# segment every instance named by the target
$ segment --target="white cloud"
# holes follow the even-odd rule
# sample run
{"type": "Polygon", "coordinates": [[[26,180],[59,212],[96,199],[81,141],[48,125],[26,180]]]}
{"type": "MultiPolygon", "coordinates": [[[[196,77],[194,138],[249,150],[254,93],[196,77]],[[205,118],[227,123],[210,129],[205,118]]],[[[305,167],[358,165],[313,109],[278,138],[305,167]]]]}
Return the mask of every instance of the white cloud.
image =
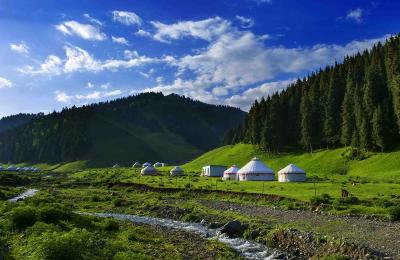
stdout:
{"type": "Polygon", "coordinates": [[[75,98],[79,100],[96,100],[101,98],[101,92],[97,91],[94,91],[90,93],[85,95],[79,94],[75,95],[75,98]]]}
{"type": "Polygon", "coordinates": [[[112,91],[104,92],[103,96],[105,97],[118,96],[124,93],[122,92],[124,91],[118,90],[114,90],[112,91]]]}
{"type": "Polygon", "coordinates": [[[190,36],[191,37],[202,39],[208,41],[212,40],[226,32],[230,27],[230,22],[226,20],[219,17],[216,17],[198,21],[184,21],[178,22],[174,24],[165,24],[158,21],[151,21],[157,32],[153,36],[154,39],[163,42],[168,42],[171,40],[175,40],[190,36]]]}
{"type": "Polygon", "coordinates": [[[91,23],[96,24],[100,26],[103,26],[103,23],[97,19],[94,18],[90,16],[91,15],[87,13],[83,15],[85,16],[84,17],[88,19],[91,23]]]}
{"type": "Polygon", "coordinates": [[[151,39],[152,35],[150,32],[140,29],[134,34],[136,35],[144,37],[150,37],[151,39]]]}
{"type": "Polygon", "coordinates": [[[1,77],[0,78],[0,89],[3,88],[9,88],[13,87],[13,83],[9,80],[5,78],[1,77]]]}
{"type": "Polygon", "coordinates": [[[233,95],[225,100],[225,104],[230,106],[239,107],[246,111],[248,111],[256,99],[260,100],[264,97],[266,97],[280,91],[284,90],[288,85],[295,80],[284,80],[282,81],[278,81],[265,83],[253,88],[249,88],[240,94],[233,95]]]}
{"type": "Polygon", "coordinates": [[[56,25],[56,29],[66,35],[75,35],[87,40],[102,41],[108,38],[107,37],[104,33],[103,33],[96,27],[90,24],[84,24],[74,21],[66,21],[58,25],[56,25]]]}
{"type": "Polygon", "coordinates": [[[38,67],[40,68],[35,68],[29,65],[17,70],[19,71],[26,74],[48,74],[57,75],[61,74],[63,69],[62,66],[62,60],[57,56],[53,55],[49,55],[45,61],[38,67]]]}
{"type": "Polygon", "coordinates": [[[23,42],[19,43],[20,44],[16,43],[12,43],[10,44],[10,48],[11,50],[21,54],[29,54],[29,47],[23,42]]]}
{"type": "Polygon", "coordinates": [[[64,91],[56,91],[55,94],[55,98],[58,102],[65,103],[77,103],[93,101],[121,95],[125,92],[124,91],[117,89],[118,90],[104,91],[98,91],[96,90],[88,93],[82,94],[69,95],[64,91]]]}
{"type": "Polygon", "coordinates": [[[63,61],[58,57],[54,55],[49,55],[45,62],[37,68],[30,66],[26,66],[19,70],[20,72],[28,74],[45,74],[58,75],[62,73],[69,73],[83,71],[94,72],[98,72],[106,70],[115,71],[122,69],[128,69],[154,63],[162,62],[161,59],[144,56],[139,55],[136,51],[132,51],[126,50],[124,53],[126,59],[123,60],[119,59],[108,59],[103,61],[96,59],[85,50],[76,46],[68,45],[64,46],[66,57],[63,61]]]}
{"type": "Polygon", "coordinates": [[[112,36],[112,41],[116,43],[125,45],[129,45],[129,42],[126,38],[122,37],[116,37],[112,36]]]}
{"type": "MultiPolygon", "coordinates": [[[[177,68],[176,79],[171,83],[158,83],[155,87],[146,89],[145,91],[159,91],[167,94],[175,93],[191,97],[206,102],[218,104],[222,103],[239,106],[246,110],[257,96],[265,96],[272,90],[276,91],[287,87],[287,81],[275,81],[283,76],[292,78],[317,69],[322,66],[342,60],[344,56],[351,55],[369,48],[379,41],[384,41],[387,37],[354,41],[344,45],[328,44],[319,44],[308,47],[289,48],[282,46],[270,46],[263,42],[269,36],[258,36],[249,31],[241,31],[230,25],[219,35],[215,34],[214,38],[207,47],[195,50],[192,54],[177,58],[171,57],[162,59],[170,65],[177,68]],[[246,91],[248,87],[256,84],[260,86],[246,91]],[[271,83],[262,84],[267,81],[273,81],[271,83]]],[[[162,40],[183,37],[182,30],[171,30],[175,33],[165,39],[163,34],[162,40]]],[[[196,34],[188,29],[187,33],[192,36],[196,34]]],[[[205,35],[203,39],[209,39],[205,35]]]]}
{"type": "Polygon", "coordinates": [[[61,91],[57,90],[56,92],[55,90],[55,98],[58,102],[65,103],[69,103],[71,101],[73,97],[68,95],[67,95],[65,91],[61,91]]]}
{"type": "Polygon", "coordinates": [[[116,21],[117,21],[127,26],[136,24],[140,26],[142,22],[141,18],[135,13],[133,12],[124,11],[120,11],[114,10],[113,12],[112,10],[113,20],[116,21]]]}
{"type": "Polygon", "coordinates": [[[347,13],[346,18],[346,19],[350,19],[355,21],[357,23],[362,23],[363,21],[363,16],[364,12],[363,9],[359,8],[353,10],[351,10],[347,13]]]}
{"type": "Polygon", "coordinates": [[[236,18],[236,19],[240,21],[242,29],[243,28],[250,28],[254,26],[254,20],[250,18],[246,18],[242,16],[237,15],[236,18]]]}

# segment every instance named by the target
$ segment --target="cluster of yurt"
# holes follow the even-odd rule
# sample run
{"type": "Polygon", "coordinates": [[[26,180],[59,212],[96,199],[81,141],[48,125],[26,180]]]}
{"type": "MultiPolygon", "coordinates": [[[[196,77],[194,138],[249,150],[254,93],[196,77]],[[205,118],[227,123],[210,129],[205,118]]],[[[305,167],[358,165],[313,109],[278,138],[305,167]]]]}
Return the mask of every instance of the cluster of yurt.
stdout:
{"type": "Polygon", "coordinates": [[[181,167],[177,166],[176,166],[170,170],[170,175],[173,176],[182,176],[184,175],[184,171],[181,167]]]}
{"type": "MultiPolygon", "coordinates": [[[[224,171],[219,177],[221,177],[225,180],[253,181],[273,181],[275,177],[274,171],[266,165],[265,165],[259,158],[255,157],[240,169],[235,165],[233,165],[229,168],[224,171]]],[[[306,173],[304,170],[293,164],[289,164],[289,165],[282,169],[278,171],[278,182],[306,182],[306,173]]],[[[204,174],[205,166],[203,168],[202,176],[212,177],[213,175],[204,174]]]]}
{"type": "Polygon", "coordinates": [[[17,167],[13,165],[11,165],[6,168],[1,165],[0,166],[0,171],[6,171],[23,172],[39,172],[40,170],[39,168],[33,167],[17,167]]]}
{"type": "Polygon", "coordinates": [[[150,164],[142,168],[141,173],[142,176],[154,176],[158,174],[158,172],[155,167],[150,164]]]}
{"type": "Polygon", "coordinates": [[[236,165],[232,165],[232,166],[223,172],[223,179],[226,180],[238,180],[238,174],[237,174],[239,170],[239,169],[236,165]]]}

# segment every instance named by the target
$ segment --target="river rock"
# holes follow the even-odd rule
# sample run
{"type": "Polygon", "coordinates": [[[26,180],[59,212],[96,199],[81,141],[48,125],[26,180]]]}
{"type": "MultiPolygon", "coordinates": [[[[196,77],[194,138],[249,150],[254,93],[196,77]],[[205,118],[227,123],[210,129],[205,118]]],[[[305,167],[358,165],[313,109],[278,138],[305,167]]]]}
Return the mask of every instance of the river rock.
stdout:
{"type": "Polygon", "coordinates": [[[225,224],[221,230],[221,233],[223,233],[229,236],[230,237],[241,235],[243,230],[242,225],[240,221],[234,220],[235,221],[231,221],[225,224]]]}

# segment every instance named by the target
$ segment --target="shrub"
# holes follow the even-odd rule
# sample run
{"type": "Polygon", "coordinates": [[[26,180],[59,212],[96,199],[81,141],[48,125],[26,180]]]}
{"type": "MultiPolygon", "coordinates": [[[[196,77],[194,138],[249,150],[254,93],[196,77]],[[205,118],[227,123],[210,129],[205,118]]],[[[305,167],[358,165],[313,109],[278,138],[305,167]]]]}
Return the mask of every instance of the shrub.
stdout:
{"type": "Polygon", "coordinates": [[[391,220],[394,221],[399,221],[400,219],[400,206],[394,206],[389,208],[389,215],[391,220]]]}
{"type": "Polygon", "coordinates": [[[118,231],[119,229],[119,222],[117,220],[110,218],[109,218],[105,220],[103,225],[103,229],[106,231],[118,231]]]}
{"type": "Polygon", "coordinates": [[[19,208],[14,208],[11,212],[10,219],[12,227],[13,227],[19,230],[23,230],[30,226],[34,225],[37,219],[36,211],[34,208],[28,207],[17,207],[19,208]]]}
{"type": "Polygon", "coordinates": [[[46,223],[56,223],[62,220],[65,220],[69,218],[68,213],[63,210],[59,209],[60,208],[55,208],[55,206],[51,207],[52,206],[47,206],[40,209],[39,208],[38,215],[38,219],[46,223]]]}
{"type": "Polygon", "coordinates": [[[28,241],[27,252],[31,257],[32,259],[55,260],[64,260],[87,259],[94,259],[92,258],[97,252],[97,247],[90,246],[90,241],[93,241],[89,232],[83,229],[74,229],[69,232],[46,232],[39,236],[31,237],[28,241]]]}
{"type": "Polygon", "coordinates": [[[121,207],[123,203],[123,200],[119,198],[113,200],[113,205],[117,207],[121,207]]]}
{"type": "Polygon", "coordinates": [[[350,197],[341,198],[339,199],[340,203],[345,204],[358,204],[359,202],[359,201],[358,197],[354,196],[348,196],[350,197]]]}
{"type": "Polygon", "coordinates": [[[322,204],[330,204],[330,202],[331,198],[329,194],[323,194],[319,196],[313,196],[310,200],[311,204],[314,206],[318,206],[322,204]]]}

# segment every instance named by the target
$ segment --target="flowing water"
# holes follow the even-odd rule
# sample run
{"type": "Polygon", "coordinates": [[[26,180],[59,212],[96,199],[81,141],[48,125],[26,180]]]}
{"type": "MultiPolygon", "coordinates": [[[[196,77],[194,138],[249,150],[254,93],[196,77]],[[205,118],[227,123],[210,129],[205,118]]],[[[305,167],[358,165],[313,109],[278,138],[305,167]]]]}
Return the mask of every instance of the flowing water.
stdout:
{"type": "MultiPolygon", "coordinates": [[[[268,248],[264,245],[253,241],[246,240],[242,238],[230,238],[224,234],[220,233],[220,229],[210,229],[198,223],[183,222],[170,219],[157,218],[142,216],[113,213],[91,213],[79,212],[79,214],[86,215],[90,215],[100,217],[109,217],[121,220],[127,220],[134,223],[151,225],[152,226],[161,226],[169,228],[182,230],[200,235],[202,237],[219,241],[232,248],[238,252],[246,259],[258,260],[259,259],[272,259],[279,254],[274,250],[268,248]]],[[[29,189],[17,196],[8,200],[11,202],[16,202],[35,195],[39,191],[36,189],[29,189]]]]}
{"type": "Polygon", "coordinates": [[[170,219],[157,218],[141,216],[113,213],[80,213],[78,214],[90,215],[100,217],[111,217],[120,220],[127,220],[134,223],[145,224],[155,226],[161,226],[169,228],[177,229],[195,233],[203,237],[221,242],[237,251],[246,259],[273,259],[277,254],[277,252],[259,243],[253,241],[249,241],[242,238],[230,238],[225,235],[220,233],[220,229],[211,229],[197,223],[191,223],[178,221],[170,219]]]}
{"type": "Polygon", "coordinates": [[[16,201],[22,200],[28,197],[32,197],[39,191],[36,189],[29,189],[15,197],[12,198],[7,201],[12,202],[18,202],[16,201]]]}

